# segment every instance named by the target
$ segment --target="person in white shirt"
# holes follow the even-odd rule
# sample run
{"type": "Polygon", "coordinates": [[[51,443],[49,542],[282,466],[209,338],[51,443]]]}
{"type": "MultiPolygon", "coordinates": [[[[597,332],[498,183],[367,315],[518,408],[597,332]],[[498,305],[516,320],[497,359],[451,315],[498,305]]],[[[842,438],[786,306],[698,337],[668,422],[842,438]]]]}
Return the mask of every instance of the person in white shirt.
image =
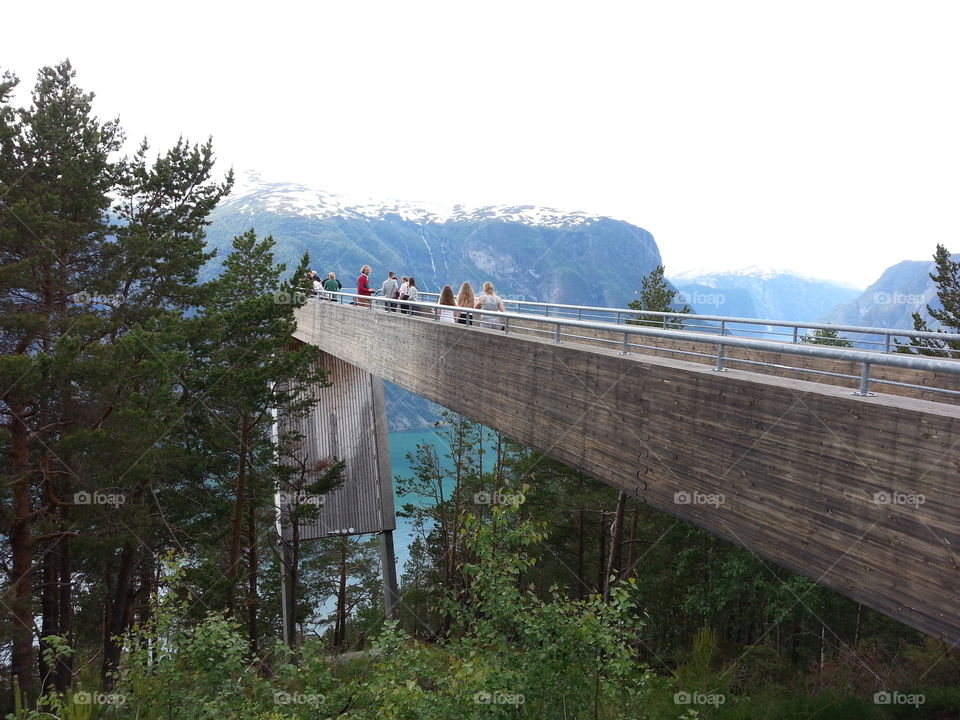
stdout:
{"type": "Polygon", "coordinates": [[[441,307],[444,306],[456,306],[456,301],[451,286],[445,285],[442,289],[438,301],[439,306],[435,311],[439,322],[454,324],[456,321],[454,315],[455,311],[449,307],[441,307]]]}
{"type": "MultiPolygon", "coordinates": [[[[412,302],[419,302],[419,294],[416,285],[415,277],[410,277],[408,280],[407,299],[412,302]]],[[[423,311],[419,307],[408,305],[408,311],[412,314],[423,314],[423,311]]]]}
{"type": "MultiPolygon", "coordinates": [[[[407,296],[409,288],[409,279],[405,276],[401,278],[401,283],[398,290],[398,297],[401,301],[409,299],[407,296]]],[[[402,313],[409,313],[409,305],[401,302],[398,305],[402,313]]]]}

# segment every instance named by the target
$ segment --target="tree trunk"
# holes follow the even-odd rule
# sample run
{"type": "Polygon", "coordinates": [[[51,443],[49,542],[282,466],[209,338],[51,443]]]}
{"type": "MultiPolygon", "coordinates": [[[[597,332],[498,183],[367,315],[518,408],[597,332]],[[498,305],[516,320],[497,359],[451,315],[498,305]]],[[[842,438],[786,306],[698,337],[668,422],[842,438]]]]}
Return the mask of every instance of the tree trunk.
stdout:
{"type": "Polygon", "coordinates": [[[576,591],[575,595],[576,599],[583,599],[587,588],[587,584],[584,578],[584,549],[585,544],[584,539],[584,510],[580,509],[577,513],[577,521],[576,525],[577,531],[577,540],[576,591]]]}
{"type": "MultiPolygon", "coordinates": [[[[50,545],[43,554],[42,564],[41,609],[41,622],[38,661],[42,692],[66,692],[71,682],[72,666],[70,656],[59,656],[53,664],[48,663],[45,651],[52,650],[43,639],[51,635],[59,636],[72,646],[72,617],[69,536],[58,536],[50,541],[50,545]]],[[[50,512],[54,514],[58,511],[53,507],[50,512]]]]}
{"type": "Polygon", "coordinates": [[[289,570],[289,589],[290,597],[288,601],[288,612],[290,613],[289,626],[292,630],[290,634],[291,647],[299,644],[296,629],[295,616],[296,618],[297,599],[299,595],[298,585],[299,581],[300,537],[299,521],[291,523],[291,566],[289,570]]]}
{"type": "MultiPolygon", "coordinates": [[[[71,536],[62,536],[58,541],[60,551],[58,572],[59,576],[58,597],[59,625],[59,633],[71,647],[75,646],[73,623],[72,588],[72,567],[71,536]]],[[[72,684],[73,658],[72,654],[58,660],[56,672],[56,687],[58,692],[65,693],[72,684]]],[[[67,507],[60,507],[64,528],[68,526],[67,507]]]]}
{"type": "Polygon", "coordinates": [[[616,581],[615,577],[619,577],[621,570],[621,552],[623,536],[624,513],[627,496],[625,492],[620,491],[618,495],[615,513],[610,528],[610,546],[604,578],[603,591],[603,599],[605,603],[609,601],[611,588],[616,581]]]}
{"type": "Polygon", "coordinates": [[[42,553],[41,570],[42,583],[40,588],[41,622],[38,661],[39,674],[42,692],[46,693],[56,690],[56,668],[48,663],[46,655],[50,648],[43,638],[59,633],[57,592],[58,572],[58,560],[59,550],[56,539],[49,541],[50,547],[42,553]]]}
{"type": "Polygon", "coordinates": [[[853,640],[853,645],[855,649],[859,641],[863,606],[860,602],[857,605],[857,612],[854,635],[853,640]]]}
{"type": "Polygon", "coordinates": [[[340,576],[337,599],[336,620],[334,638],[334,648],[343,651],[345,642],[346,602],[347,570],[347,539],[342,537],[340,547],[340,576]]]}
{"type": "Polygon", "coordinates": [[[635,509],[632,513],[632,520],[631,529],[628,540],[628,554],[626,562],[624,566],[626,576],[631,576],[635,575],[636,555],[637,539],[638,511],[635,509]]]}
{"type": "Polygon", "coordinates": [[[599,549],[600,553],[598,575],[595,590],[598,593],[602,592],[604,585],[604,575],[607,563],[606,558],[607,544],[608,546],[605,519],[606,513],[602,509],[599,513],[599,549]]]}
{"type": "Polygon", "coordinates": [[[124,544],[120,557],[120,564],[112,595],[106,599],[109,604],[105,627],[103,660],[101,674],[104,687],[112,690],[115,681],[113,675],[118,668],[122,645],[119,638],[128,629],[133,596],[131,585],[137,558],[137,550],[128,539],[124,544]]]}
{"type": "Polygon", "coordinates": [[[33,697],[35,687],[34,678],[33,646],[34,628],[32,601],[33,544],[29,527],[32,520],[30,498],[29,431],[22,418],[23,407],[10,408],[13,416],[11,429],[12,462],[11,473],[14,478],[12,504],[13,517],[10,531],[13,595],[10,609],[13,621],[12,675],[17,679],[20,689],[29,698],[33,697]]]}
{"type": "Polygon", "coordinates": [[[247,491],[246,484],[247,461],[249,441],[249,423],[247,413],[242,413],[240,420],[240,445],[238,451],[237,482],[234,512],[231,524],[231,538],[228,555],[227,577],[228,581],[228,611],[236,618],[236,584],[239,568],[247,491]]]}
{"type": "Polygon", "coordinates": [[[251,659],[256,661],[259,651],[258,613],[258,548],[255,521],[255,511],[253,503],[248,504],[247,522],[248,526],[247,531],[249,537],[248,554],[248,597],[247,601],[248,627],[251,659]]]}

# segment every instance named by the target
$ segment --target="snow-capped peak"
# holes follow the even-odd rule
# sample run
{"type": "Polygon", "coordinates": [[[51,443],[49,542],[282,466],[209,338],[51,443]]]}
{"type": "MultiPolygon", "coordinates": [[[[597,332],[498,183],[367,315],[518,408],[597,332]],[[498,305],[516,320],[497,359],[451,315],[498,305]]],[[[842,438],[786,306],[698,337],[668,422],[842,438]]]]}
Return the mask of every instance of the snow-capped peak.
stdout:
{"type": "Polygon", "coordinates": [[[567,227],[587,224],[604,218],[577,211],[567,212],[534,205],[468,207],[460,204],[452,205],[420,201],[386,200],[345,196],[297,183],[264,181],[257,172],[247,171],[237,174],[234,187],[223,203],[242,212],[254,212],[263,211],[317,218],[346,217],[386,218],[393,215],[404,221],[441,224],[452,221],[472,221],[495,220],[551,227],[567,227]]]}

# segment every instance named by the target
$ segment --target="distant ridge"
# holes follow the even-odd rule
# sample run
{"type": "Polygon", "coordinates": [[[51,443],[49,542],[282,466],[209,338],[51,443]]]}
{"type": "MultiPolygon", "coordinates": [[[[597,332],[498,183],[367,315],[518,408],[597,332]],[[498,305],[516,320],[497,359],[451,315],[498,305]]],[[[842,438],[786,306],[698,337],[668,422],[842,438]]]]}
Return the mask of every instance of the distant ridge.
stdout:
{"type": "Polygon", "coordinates": [[[669,275],[684,300],[700,313],[787,321],[812,322],[860,294],[861,290],[855,286],[812,277],[791,271],[761,266],[752,266],[741,270],[704,273],[696,271],[688,271],[669,275]]]}

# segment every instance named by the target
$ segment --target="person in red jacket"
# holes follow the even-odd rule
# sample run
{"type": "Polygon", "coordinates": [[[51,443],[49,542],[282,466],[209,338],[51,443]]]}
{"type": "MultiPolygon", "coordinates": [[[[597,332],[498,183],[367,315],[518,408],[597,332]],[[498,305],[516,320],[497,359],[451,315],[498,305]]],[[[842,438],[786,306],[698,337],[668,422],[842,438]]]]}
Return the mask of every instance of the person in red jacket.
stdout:
{"type": "Polygon", "coordinates": [[[369,284],[369,276],[371,273],[371,266],[365,265],[361,268],[361,272],[357,282],[357,294],[365,297],[358,299],[358,304],[365,307],[370,307],[370,303],[369,296],[374,295],[369,284]]]}

